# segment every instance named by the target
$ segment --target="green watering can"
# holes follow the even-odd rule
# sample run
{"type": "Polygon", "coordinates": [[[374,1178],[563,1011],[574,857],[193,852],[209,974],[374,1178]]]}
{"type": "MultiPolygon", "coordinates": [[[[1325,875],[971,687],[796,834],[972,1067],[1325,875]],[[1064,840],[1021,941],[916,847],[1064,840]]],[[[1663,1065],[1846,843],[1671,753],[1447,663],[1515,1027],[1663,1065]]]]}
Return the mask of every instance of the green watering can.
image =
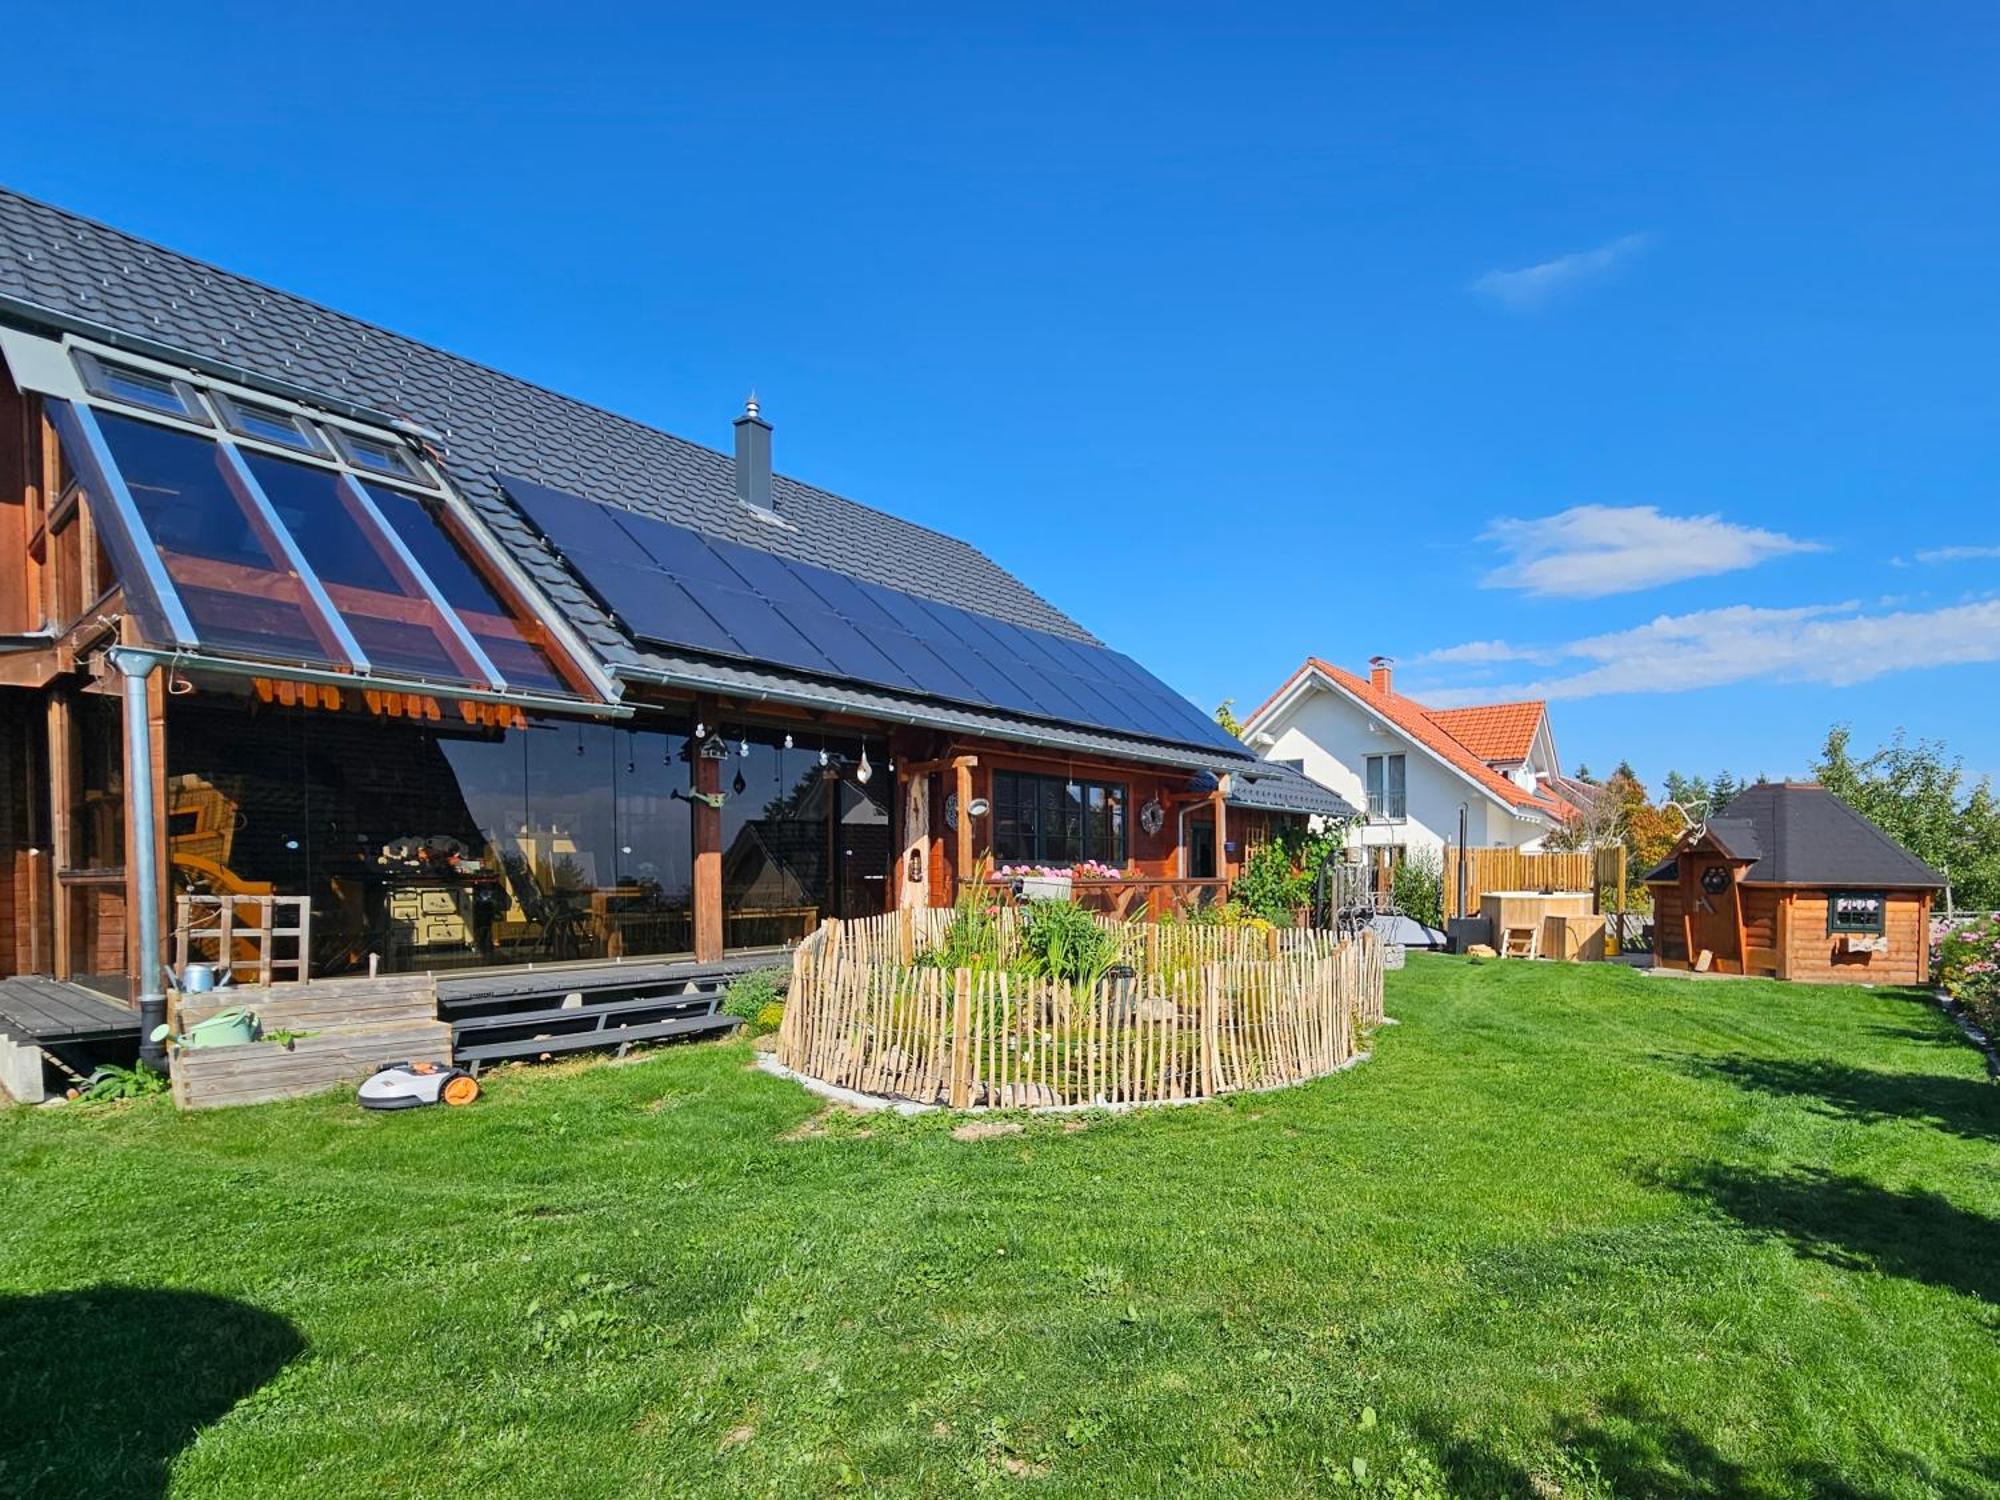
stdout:
{"type": "MultiPolygon", "coordinates": [[[[244,1008],[235,1008],[220,1012],[197,1023],[175,1040],[184,1048],[203,1048],[244,1044],[254,1040],[258,1020],[254,1012],[244,1008]]],[[[166,1040],[171,1034],[169,1027],[162,1025],[155,1028],[151,1038],[155,1041],[166,1040]]]]}

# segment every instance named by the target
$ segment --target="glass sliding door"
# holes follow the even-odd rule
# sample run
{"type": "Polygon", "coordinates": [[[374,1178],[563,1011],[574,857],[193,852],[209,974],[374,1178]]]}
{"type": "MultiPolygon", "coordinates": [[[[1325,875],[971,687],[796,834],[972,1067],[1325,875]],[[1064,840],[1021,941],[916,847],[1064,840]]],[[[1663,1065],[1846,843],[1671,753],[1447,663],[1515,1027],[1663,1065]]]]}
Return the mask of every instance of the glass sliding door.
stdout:
{"type": "Polygon", "coordinates": [[[692,856],[686,728],[677,718],[649,714],[626,724],[536,718],[515,729],[474,726],[451,714],[427,723],[217,698],[172,703],[167,737],[169,861],[176,890],[217,894],[305,896],[311,900],[313,974],[420,971],[684,954],[692,949],[692,856]]]}

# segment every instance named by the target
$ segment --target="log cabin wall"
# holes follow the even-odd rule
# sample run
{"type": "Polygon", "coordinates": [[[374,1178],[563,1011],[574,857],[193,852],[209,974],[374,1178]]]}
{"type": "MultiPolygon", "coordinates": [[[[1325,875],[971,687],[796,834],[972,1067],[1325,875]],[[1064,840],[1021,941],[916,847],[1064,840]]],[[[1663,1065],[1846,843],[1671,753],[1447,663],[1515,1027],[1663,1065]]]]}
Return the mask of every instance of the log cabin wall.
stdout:
{"type": "Polygon", "coordinates": [[[1802,889],[1783,893],[1787,906],[1784,924],[1788,931],[1786,977],[1804,982],[1909,985],[1929,982],[1929,895],[1923,891],[1887,891],[1883,922],[1887,952],[1842,953],[1839,938],[1828,933],[1828,891],[1802,889]]]}

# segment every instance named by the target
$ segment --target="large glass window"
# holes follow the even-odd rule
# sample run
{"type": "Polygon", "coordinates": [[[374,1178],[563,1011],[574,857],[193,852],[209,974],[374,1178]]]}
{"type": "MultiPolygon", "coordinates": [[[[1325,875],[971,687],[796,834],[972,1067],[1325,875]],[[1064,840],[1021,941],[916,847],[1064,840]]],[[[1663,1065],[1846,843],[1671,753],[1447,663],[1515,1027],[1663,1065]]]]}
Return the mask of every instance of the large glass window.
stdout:
{"type": "Polygon", "coordinates": [[[559,693],[572,691],[542,639],[542,628],[514,612],[469,562],[424,502],[413,495],[369,483],[364,489],[418,563],[513,689],[559,693]]]}
{"type": "Polygon", "coordinates": [[[994,858],[1002,864],[1031,863],[1057,866],[1089,861],[1122,868],[1127,856],[1126,822],[1127,790],[1123,783],[1088,781],[997,770],[993,777],[994,858]]]}
{"type": "Polygon", "coordinates": [[[244,461],[374,669],[463,682],[484,682],[484,675],[454,637],[418,581],[358,505],[341,477],[332,471],[248,451],[244,461]]]}
{"type": "Polygon", "coordinates": [[[814,930],[825,916],[865,916],[885,910],[886,876],[891,861],[889,800],[892,777],[885,768],[886,751],[877,742],[866,783],[859,778],[863,742],[840,737],[800,739],[787,747],[784,729],[751,726],[723,732],[721,836],[725,945],[734,949],[795,942],[814,930]]]}
{"type": "Polygon", "coordinates": [[[171,869],[176,891],[307,896],[312,900],[312,973],[401,972],[688,953],[692,947],[692,853],[686,730],[675,720],[652,715],[630,726],[536,718],[520,729],[478,728],[450,718],[428,723],[219,699],[169,705],[167,802],[171,869]]]}
{"type": "Polygon", "coordinates": [[[279,659],[345,666],[348,660],[310,605],[304,586],[229,479],[225,457],[213,441],[104,411],[96,420],[189,617],[205,645],[279,659]]]}

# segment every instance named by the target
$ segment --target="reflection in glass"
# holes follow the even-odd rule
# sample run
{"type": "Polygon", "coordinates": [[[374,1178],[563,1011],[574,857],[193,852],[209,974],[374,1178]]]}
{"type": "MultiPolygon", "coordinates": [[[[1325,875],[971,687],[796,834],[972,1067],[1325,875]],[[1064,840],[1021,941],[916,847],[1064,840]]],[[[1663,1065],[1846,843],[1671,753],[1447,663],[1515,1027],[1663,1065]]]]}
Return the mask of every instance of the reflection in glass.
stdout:
{"type": "Polygon", "coordinates": [[[663,716],[647,716],[638,727],[533,719],[525,730],[478,728],[448,719],[423,724],[344,713],[221,702],[174,702],[168,711],[168,818],[171,868],[177,890],[312,897],[314,975],[368,972],[371,956],[381,973],[686,953],[691,947],[692,852],[689,803],[672,795],[689,787],[685,727],[663,716]]]}
{"type": "Polygon", "coordinates": [[[860,740],[836,736],[786,749],[784,730],[752,727],[727,734],[733,751],[747,743],[750,755],[732,754],[724,764],[725,799],[722,814],[724,940],[731,949],[796,942],[815,929],[826,915],[859,916],[883,911],[891,850],[887,779],[876,775],[865,787],[854,777],[862,747],[860,740]],[[739,770],[746,789],[739,794],[733,787],[739,770]]]}
{"type": "Polygon", "coordinates": [[[374,668],[407,672],[433,679],[462,682],[483,681],[482,675],[450,634],[436,606],[333,471],[253,452],[244,452],[246,465],[374,668]]]}
{"type": "Polygon", "coordinates": [[[346,659],[308,610],[303,585],[259,531],[258,523],[227,481],[219,450],[212,441],[104,411],[96,416],[107,444],[204,646],[274,658],[346,666],[346,659]]]}

